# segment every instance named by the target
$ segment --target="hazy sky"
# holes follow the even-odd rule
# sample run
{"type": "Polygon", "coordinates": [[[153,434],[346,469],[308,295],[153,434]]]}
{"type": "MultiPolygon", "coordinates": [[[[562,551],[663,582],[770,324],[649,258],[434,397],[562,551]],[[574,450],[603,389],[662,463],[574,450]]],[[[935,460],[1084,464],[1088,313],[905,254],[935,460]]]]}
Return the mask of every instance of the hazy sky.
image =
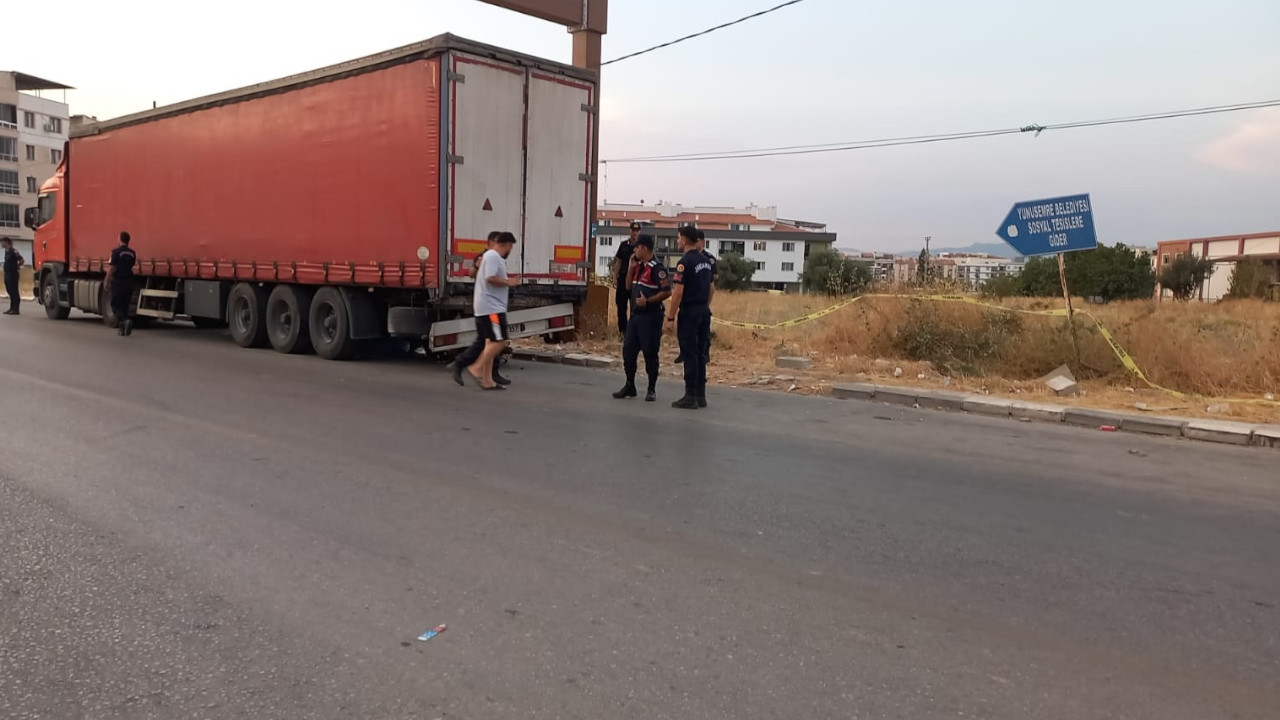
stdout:
{"type": "MultiPolygon", "coordinates": [[[[847,141],[1064,122],[1280,98],[1280,3],[1275,0],[991,0],[963,3],[950,0],[808,0],[767,17],[604,69],[603,158],[847,141]]],[[[924,234],[933,236],[935,247],[994,241],[994,230],[1014,200],[1090,192],[1102,241],[1146,245],[1176,237],[1280,230],[1280,109],[1218,116],[911,147],[780,158],[608,167],[607,199],[613,202],[670,201],[708,205],[778,205],[781,215],[828,222],[844,247],[892,250],[917,249],[924,234]]],[[[9,33],[0,49],[0,66],[71,84],[72,112],[111,117],[343,61],[447,32],[567,62],[572,42],[563,28],[470,0],[364,0],[358,3],[290,0],[232,0],[187,4],[186,15],[175,14],[176,3],[151,0],[63,1],[43,30],[9,33]]],[[[613,0],[604,56],[610,58],[777,4],[777,0],[613,0]]]]}

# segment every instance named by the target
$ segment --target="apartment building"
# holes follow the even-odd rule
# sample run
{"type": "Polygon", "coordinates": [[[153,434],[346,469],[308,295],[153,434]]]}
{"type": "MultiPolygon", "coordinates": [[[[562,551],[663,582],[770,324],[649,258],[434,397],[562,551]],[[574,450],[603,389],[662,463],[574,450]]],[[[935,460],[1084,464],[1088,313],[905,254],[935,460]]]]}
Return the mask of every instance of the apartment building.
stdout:
{"type": "Polygon", "coordinates": [[[633,204],[602,204],[599,209],[594,239],[597,274],[605,275],[619,243],[627,238],[630,223],[638,221],[656,238],[660,257],[673,264],[678,253],[675,238],[679,227],[692,224],[705,232],[710,252],[719,256],[731,253],[739,254],[757,264],[753,282],[756,288],[789,291],[798,290],[806,258],[817,249],[830,249],[836,241],[836,235],[827,231],[825,223],[779,218],[776,207],[763,207],[752,204],[742,208],[691,206],[660,201],[657,205],[633,204]]]}
{"type": "Polygon", "coordinates": [[[70,120],[68,105],[48,96],[61,93],[64,101],[68,86],[15,71],[0,71],[0,236],[13,238],[17,249],[31,262],[32,232],[22,225],[23,210],[36,204],[40,186],[55,173],[62,158],[69,131],[70,120]]]}

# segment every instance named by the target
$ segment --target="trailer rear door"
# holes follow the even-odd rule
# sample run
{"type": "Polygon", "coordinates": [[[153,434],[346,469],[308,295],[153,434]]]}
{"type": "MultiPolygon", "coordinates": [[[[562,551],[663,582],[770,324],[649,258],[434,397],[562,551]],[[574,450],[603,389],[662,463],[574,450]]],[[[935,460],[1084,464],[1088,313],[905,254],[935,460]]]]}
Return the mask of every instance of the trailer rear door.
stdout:
{"type": "Polygon", "coordinates": [[[524,235],[522,249],[526,282],[572,284],[585,284],[587,271],[582,263],[587,260],[589,169],[593,114],[593,88],[588,84],[531,70],[528,74],[528,125],[524,235]]]}
{"type": "MultiPolygon", "coordinates": [[[[445,111],[449,139],[446,159],[447,183],[448,232],[444,233],[451,261],[446,264],[449,282],[470,282],[471,259],[484,251],[488,232],[508,230],[520,234],[523,215],[523,192],[524,132],[526,71],[522,68],[454,53],[449,58],[449,96],[445,111]]],[[[513,252],[508,261],[509,273],[521,272],[519,255],[513,252]]]]}

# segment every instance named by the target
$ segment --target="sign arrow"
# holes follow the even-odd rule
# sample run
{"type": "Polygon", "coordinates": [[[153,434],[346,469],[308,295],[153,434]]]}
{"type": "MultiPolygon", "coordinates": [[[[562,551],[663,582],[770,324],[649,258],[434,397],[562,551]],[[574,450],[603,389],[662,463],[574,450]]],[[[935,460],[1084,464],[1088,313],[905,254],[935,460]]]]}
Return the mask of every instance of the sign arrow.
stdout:
{"type": "Polygon", "coordinates": [[[1015,204],[995,233],[1022,256],[1030,257],[1093,249],[1098,246],[1090,195],[1077,195],[1022,202],[1015,204]]]}

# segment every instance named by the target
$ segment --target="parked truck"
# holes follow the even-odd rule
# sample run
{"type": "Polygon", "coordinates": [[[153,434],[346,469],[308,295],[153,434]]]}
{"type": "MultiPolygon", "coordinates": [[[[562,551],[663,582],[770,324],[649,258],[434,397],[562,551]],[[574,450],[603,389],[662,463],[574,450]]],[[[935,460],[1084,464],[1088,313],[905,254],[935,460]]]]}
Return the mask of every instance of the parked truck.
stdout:
{"type": "Polygon", "coordinates": [[[595,110],[595,76],[587,71],[443,34],[431,40],[315,71],[72,129],[62,163],[24,219],[34,230],[35,284],[48,318],[66,319],[73,308],[115,322],[104,286],[108,258],[121,231],[130,231],[138,258],[133,306],[139,318],[189,318],[198,326],[226,326],[237,344],[339,359],[351,356],[362,342],[390,336],[423,340],[430,352],[445,351],[470,344],[471,265],[491,231],[512,230],[521,240],[508,260],[509,272],[523,275],[523,285],[513,292],[509,322],[513,338],[573,331],[576,306],[585,298],[588,276],[590,152],[595,110]]]}

